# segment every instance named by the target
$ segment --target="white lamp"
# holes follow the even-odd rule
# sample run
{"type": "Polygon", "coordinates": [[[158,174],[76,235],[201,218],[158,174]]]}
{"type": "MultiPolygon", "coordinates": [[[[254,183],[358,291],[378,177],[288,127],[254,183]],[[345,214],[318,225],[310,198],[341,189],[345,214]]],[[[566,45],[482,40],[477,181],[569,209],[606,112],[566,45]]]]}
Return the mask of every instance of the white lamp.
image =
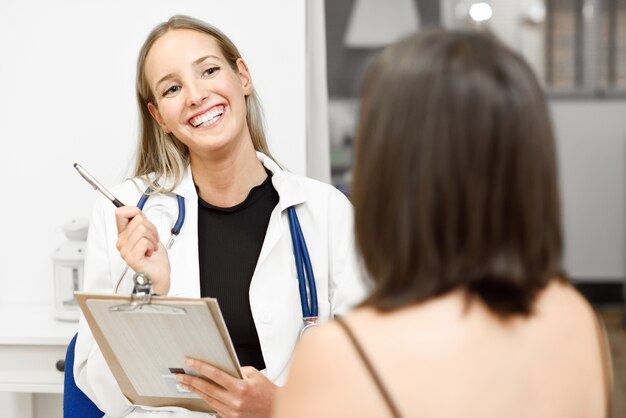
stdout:
{"type": "Polygon", "coordinates": [[[82,290],[83,282],[84,254],[89,223],[88,219],[80,218],[70,220],[62,226],[68,240],[59,245],[52,254],[52,258],[54,263],[54,277],[55,299],[54,318],[65,321],[78,321],[80,312],[77,301],[74,296],[74,291],[82,290]]]}

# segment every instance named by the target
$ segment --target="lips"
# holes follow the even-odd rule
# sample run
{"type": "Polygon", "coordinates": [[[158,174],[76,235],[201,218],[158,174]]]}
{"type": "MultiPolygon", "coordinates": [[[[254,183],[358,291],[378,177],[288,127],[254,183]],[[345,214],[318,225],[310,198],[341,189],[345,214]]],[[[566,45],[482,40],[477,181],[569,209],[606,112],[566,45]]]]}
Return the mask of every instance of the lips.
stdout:
{"type": "Polygon", "coordinates": [[[188,121],[194,127],[198,128],[205,127],[209,126],[213,124],[223,115],[224,111],[224,105],[218,105],[211,108],[206,112],[199,115],[195,116],[188,121]]]}

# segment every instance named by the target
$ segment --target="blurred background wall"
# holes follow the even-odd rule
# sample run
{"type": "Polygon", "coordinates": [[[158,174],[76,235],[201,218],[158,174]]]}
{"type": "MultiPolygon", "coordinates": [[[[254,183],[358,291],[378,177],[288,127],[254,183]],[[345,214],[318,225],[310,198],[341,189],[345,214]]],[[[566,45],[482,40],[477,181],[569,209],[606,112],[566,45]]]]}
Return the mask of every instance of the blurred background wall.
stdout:
{"type": "Polygon", "coordinates": [[[396,0],[378,3],[372,0],[326,0],[326,11],[331,151],[332,180],[340,187],[349,191],[352,143],[360,78],[369,58],[390,40],[429,26],[456,29],[490,30],[526,58],[545,87],[557,140],[566,242],[565,263],[570,276],[577,282],[621,284],[626,275],[626,1],[620,0],[440,0],[396,0]],[[412,12],[417,16],[413,23],[404,17],[412,12]],[[361,43],[354,33],[356,27],[362,30],[361,43]]]}

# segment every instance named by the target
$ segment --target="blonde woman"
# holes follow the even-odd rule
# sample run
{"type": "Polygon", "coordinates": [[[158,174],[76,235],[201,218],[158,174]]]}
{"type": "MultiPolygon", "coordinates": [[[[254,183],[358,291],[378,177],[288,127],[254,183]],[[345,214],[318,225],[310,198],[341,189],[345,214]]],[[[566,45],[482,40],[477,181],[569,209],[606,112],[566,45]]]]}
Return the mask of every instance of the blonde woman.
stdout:
{"type": "MultiPolygon", "coordinates": [[[[351,204],[334,187],[284,171],[271,157],[263,132],[261,112],[248,67],[233,43],[217,29],[191,17],[175,16],[154,28],[140,51],[137,70],[137,95],[141,118],[141,134],[135,178],[111,190],[126,206],[115,210],[104,197],[96,203],[89,234],[85,266],[85,290],[127,294],[131,291],[133,271],[150,275],[156,294],[191,297],[217,297],[241,364],[244,379],[236,379],[199,360],[188,364],[204,377],[185,376],[180,383],[202,396],[221,417],[269,417],[277,386],[284,382],[291,355],[304,325],[288,210],[294,207],[307,244],[316,284],[319,321],[324,321],[348,309],[364,297],[365,290],[358,274],[353,245],[351,204]],[[129,203],[138,201],[149,186],[151,191],[143,211],[129,203]],[[178,202],[184,201],[185,217],[183,226],[177,232],[178,202]]],[[[122,394],[83,320],[78,334],[74,372],[78,386],[110,417],[201,417],[207,415],[174,408],[149,408],[131,404],[122,394]]]]}

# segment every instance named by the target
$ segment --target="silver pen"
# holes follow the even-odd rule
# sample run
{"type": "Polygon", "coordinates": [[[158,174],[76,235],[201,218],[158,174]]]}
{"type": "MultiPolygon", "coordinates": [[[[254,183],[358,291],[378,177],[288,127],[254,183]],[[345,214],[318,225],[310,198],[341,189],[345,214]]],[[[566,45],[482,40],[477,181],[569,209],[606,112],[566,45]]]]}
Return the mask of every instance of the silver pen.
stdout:
{"type": "Polygon", "coordinates": [[[121,207],[125,205],[114,196],[92,176],[86,171],[77,163],[73,165],[78,172],[94,189],[99,191],[117,207],[121,207]]]}

